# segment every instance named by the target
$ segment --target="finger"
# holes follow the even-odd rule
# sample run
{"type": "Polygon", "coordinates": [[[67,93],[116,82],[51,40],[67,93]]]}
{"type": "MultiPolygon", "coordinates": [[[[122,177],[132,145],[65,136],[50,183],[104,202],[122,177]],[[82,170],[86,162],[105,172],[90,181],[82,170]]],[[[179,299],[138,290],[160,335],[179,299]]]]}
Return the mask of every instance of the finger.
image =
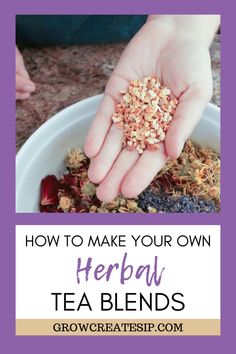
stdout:
{"type": "Polygon", "coordinates": [[[168,156],[172,158],[177,158],[180,154],[183,148],[185,142],[191,134],[200,119],[207,104],[210,98],[210,94],[203,94],[203,92],[197,92],[194,90],[187,90],[181,97],[175,113],[174,118],[172,122],[166,135],[165,144],[166,151],[168,156]]]}
{"type": "Polygon", "coordinates": [[[109,80],[107,84],[104,96],[96,114],[93,122],[87,136],[84,147],[85,154],[90,158],[91,158],[97,155],[102,146],[107,133],[112,123],[111,117],[115,109],[115,101],[120,101],[120,91],[127,89],[128,83],[126,80],[114,74],[113,74],[109,80]]]}
{"type": "Polygon", "coordinates": [[[35,91],[35,84],[31,81],[25,78],[18,74],[16,74],[16,91],[27,92],[29,92],[30,93],[35,91]]]}
{"type": "Polygon", "coordinates": [[[103,200],[101,201],[109,202],[115,199],[119,193],[121,184],[124,178],[129,171],[135,164],[139,158],[139,153],[136,151],[129,151],[125,148],[120,154],[109,173],[99,186],[97,189],[97,195],[98,199],[103,200]]]}
{"type": "Polygon", "coordinates": [[[30,93],[28,93],[16,92],[16,100],[21,100],[28,99],[30,97],[30,93]]]}
{"type": "Polygon", "coordinates": [[[122,147],[123,131],[119,129],[113,124],[110,129],[106,137],[106,139],[99,153],[96,157],[91,160],[90,166],[88,172],[89,179],[94,183],[100,183],[105,177],[111,168],[113,164],[120,152],[122,147]]]}
{"type": "Polygon", "coordinates": [[[17,73],[24,77],[24,78],[29,80],[30,78],[30,77],[24,65],[23,63],[23,65],[20,63],[16,63],[16,73],[17,73]]]}
{"type": "Polygon", "coordinates": [[[126,176],[123,181],[121,185],[121,191],[124,196],[128,198],[134,198],[138,196],[151,182],[156,175],[159,170],[164,166],[167,160],[167,156],[164,148],[164,144],[160,144],[160,149],[155,151],[151,151],[145,150],[135,165],[126,176]]]}
{"type": "Polygon", "coordinates": [[[27,79],[29,79],[29,75],[25,67],[23,58],[17,47],[16,48],[16,73],[20,74],[27,79]]]}

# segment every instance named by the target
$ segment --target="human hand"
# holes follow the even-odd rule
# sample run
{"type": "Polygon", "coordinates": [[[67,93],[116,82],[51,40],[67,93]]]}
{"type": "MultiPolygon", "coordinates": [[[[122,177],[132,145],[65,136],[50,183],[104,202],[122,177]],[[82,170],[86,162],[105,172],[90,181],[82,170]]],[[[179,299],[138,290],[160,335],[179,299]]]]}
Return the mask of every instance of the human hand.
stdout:
{"type": "Polygon", "coordinates": [[[120,193],[129,198],[137,197],[150,183],[157,173],[164,165],[168,158],[177,158],[181,152],[185,142],[199,120],[206,105],[211,97],[212,89],[212,80],[210,58],[206,36],[199,38],[195,32],[192,34],[185,31],[178,30],[167,21],[163,20],[164,15],[159,21],[153,20],[148,21],[131,41],[125,50],[107,84],[104,96],[88,134],[84,148],[85,153],[91,160],[88,174],[91,181],[98,184],[97,195],[100,200],[111,201],[120,193]],[[127,89],[129,81],[137,79],[142,79],[147,76],[157,76],[171,91],[179,99],[179,103],[166,136],[165,142],[161,144],[160,149],[156,151],[145,150],[141,156],[137,151],[130,151],[122,148],[122,131],[112,124],[111,117],[115,109],[115,103],[121,99],[119,92],[127,89]]]}
{"type": "Polygon", "coordinates": [[[23,58],[17,47],[16,48],[16,99],[22,100],[25,99],[29,98],[30,94],[31,93],[35,91],[35,84],[30,80],[29,75],[25,67],[24,63],[23,58]]]}

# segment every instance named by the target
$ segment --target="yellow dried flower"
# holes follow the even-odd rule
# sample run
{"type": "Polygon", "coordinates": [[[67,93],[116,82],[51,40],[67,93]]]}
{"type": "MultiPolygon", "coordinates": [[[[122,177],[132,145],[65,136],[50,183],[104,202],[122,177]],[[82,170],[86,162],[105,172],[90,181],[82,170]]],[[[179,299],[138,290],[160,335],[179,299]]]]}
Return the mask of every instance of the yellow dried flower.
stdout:
{"type": "Polygon", "coordinates": [[[74,200],[68,196],[64,195],[60,197],[59,198],[59,208],[60,208],[65,212],[67,212],[73,208],[74,204],[74,200]]]}
{"type": "Polygon", "coordinates": [[[71,150],[70,150],[67,155],[65,161],[65,165],[69,168],[76,169],[80,167],[85,160],[86,162],[86,157],[82,152],[80,148],[76,148],[71,150]]]}

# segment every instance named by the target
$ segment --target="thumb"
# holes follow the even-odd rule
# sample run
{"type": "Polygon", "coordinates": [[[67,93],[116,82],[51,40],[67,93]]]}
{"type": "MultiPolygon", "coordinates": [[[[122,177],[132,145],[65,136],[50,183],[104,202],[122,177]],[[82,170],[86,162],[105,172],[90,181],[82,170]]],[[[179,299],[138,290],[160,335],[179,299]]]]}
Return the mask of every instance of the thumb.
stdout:
{"type": "Polygon", "coordinates": [[[176,109],[173,120],[166,135],[165,143],[165,147],[167,155],[172,158],[178,158],[183,148],[185,142],[189,137],[200,119],[206,106],[210,99],[211,95],[211,89],[193,88],[189,88],[186,92],[182,94],[180,98],[179,103],[176,109]]]}

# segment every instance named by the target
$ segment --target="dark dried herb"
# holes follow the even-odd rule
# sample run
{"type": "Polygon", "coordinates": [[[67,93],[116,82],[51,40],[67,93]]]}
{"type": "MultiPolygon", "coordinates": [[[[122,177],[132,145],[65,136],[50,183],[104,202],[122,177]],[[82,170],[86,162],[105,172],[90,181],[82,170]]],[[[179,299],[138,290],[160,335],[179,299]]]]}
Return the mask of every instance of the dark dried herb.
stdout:
{"type": "Polygon", "coordinates": [[[201,197],[185,195],[181,195],[175,196],[162,193],[158,194],[151,189],[146,189],[138,198],[138,206],[146,212],[151,212],[174,213],[210,213],[217,212],[217,207],[213,200],[208,200],[201,197]]]}

